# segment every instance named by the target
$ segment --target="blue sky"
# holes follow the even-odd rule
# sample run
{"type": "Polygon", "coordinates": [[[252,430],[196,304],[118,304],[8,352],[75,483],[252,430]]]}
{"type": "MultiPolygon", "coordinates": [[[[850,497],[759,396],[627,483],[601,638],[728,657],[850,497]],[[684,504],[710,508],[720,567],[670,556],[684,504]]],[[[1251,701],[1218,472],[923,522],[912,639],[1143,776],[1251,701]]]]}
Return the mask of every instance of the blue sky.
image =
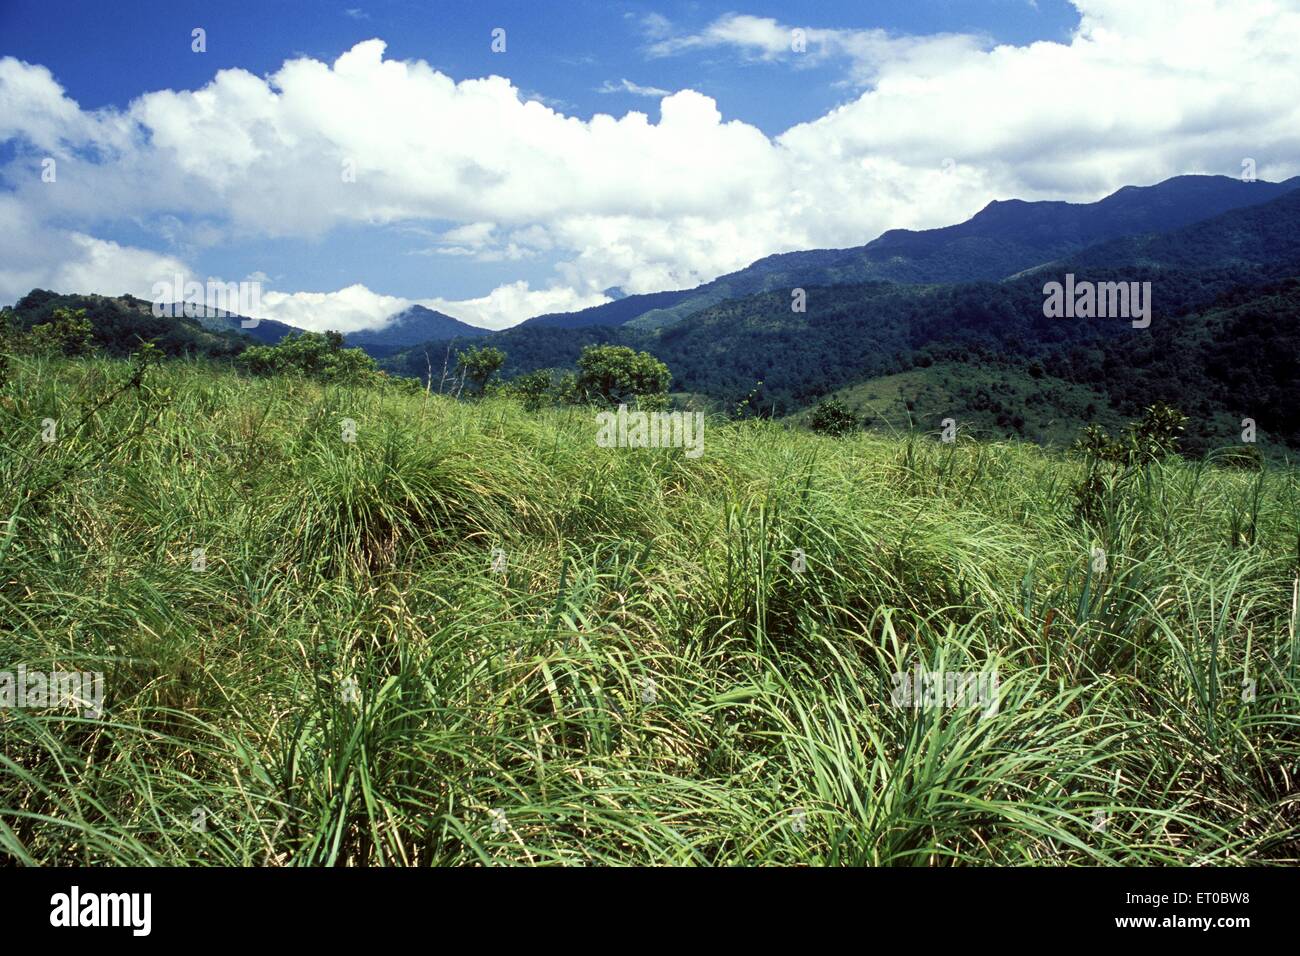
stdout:
{"type": "Polygon", "coordinates": [[[773,251],[866,242],[887,228],[937,226],[967,217],[995,197],[1093,199],[1127,182],[1151,182],[1182,172],[1233,172],[1242,156],[1259,154],[1261,175],[1294,172],[1294,136],[1280,123],[1296,13],[1292,0],[1192,0],[1135,5],[1117,0],[882,0],[727,4],[568,2],[429,3],[401,0],[80,3],[3,0],[0,65],[0,209],[42,239],[48,269],[34,261],[0,268],[0,301],[22,295],[24,282],[140,285],[173,266],[199,277],[258,278],[273,293],[271,311],[285,320],[359,325],[416,300],[495,327],[544,311],[594,304],[612,284],[637,292],[697,284],[773,251]],[[354,188],[337,187],[331,170],[352,161],[359,172],[354,188]],[[42,158],[59,162],[57,183],[36,184],[42,158]],[[1264,61],[1272,64],[1259,89],[1242,93],[1264,61]],[[195,27],[206,30],[206,52],[190,49],[195,27]],[[505,53],[490,48],[495,28],[505,29],[505,53]],[[804,50],[794,50],[794,30],[806,31],[804,50]]]}
{"type": "MultiPolygon", "coordinates": [[[[287,59],[305,54],[327,62],[371,36],[384,39],[393,59],[422,59],[458,79],[504,71],[522,89],[565,103],[576,116],[645,106],[640,96],[596,93],[605,82],[626,79],[643,86],[673,90],[690,87],[714,97],[725,115],[741,118],[770,134],[823,114],[852,94],[834,85],[841,75],[833,61],[792,83],[782,70],[704,51],[683,57],[646,57],[644,20],[658,14],[689,33],[738,7],[693,2],[638,4],[587,0],[451,3],[410,0],[356,0],[358,6],[302,0],[136,0],[121,4],[90,0],[6,0],[0,7],[0,52],[49,67],[72,98],[88,109],[126,105],[132,98],[161,87],[198,89],[219,69],[238,67],[260,75],[273,72],[287,59]],[[208,51],[202,58],[191,53],[189,34],[196,25],[208,30],[208,51]],[[507,28],[507,60],[491,52],[488,39],[493,27],[507,28]]],[[[1037,40],[1065,40],[1080,19],[1077,10],[1063,0],[825,0],[816,1],[744,4],[744,13],[810,26],[834,28],[881,28],[898,34],[981,33],[1000,43],[1024,44],[1037,40]]]]}

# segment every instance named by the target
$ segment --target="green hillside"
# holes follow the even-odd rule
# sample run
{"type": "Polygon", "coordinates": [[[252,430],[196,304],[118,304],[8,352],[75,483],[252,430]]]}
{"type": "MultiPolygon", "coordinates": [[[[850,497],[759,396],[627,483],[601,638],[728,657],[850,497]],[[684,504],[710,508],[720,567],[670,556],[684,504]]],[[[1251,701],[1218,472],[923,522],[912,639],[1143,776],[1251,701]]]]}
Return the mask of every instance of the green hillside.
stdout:
{"type": "Polygon", "coordinates": [[[97,347],[114,356],[125,357],[138,350],[143,341],[151,341],[165,355],[174,356],[231,357],[253,342],[237,331],[238,319],[221,317],[210,319],[153,315],[151,303],[128,295],[113,297],[99,295],[59,294],[37,289],[20,299],[13,307],[10,315],[18,328],[27,329],[34,325],[50,322],[58,309],[85,310],[85,316],[92,324],[92,336],[97,347]]]}
{"type": "MultiPolygon", "coordinates": [[[[1026,438],[1040,444],[1065,447],[1078,438],[1084,424],[1094,423],[1117,433],[1125,421],[1108,403],[1103,390],[1066,381],[1042,374],[1030,375],[1023,366],[992,363],[983,364],[943,362],[886,376],[834,391],[829,397],[841,401],[867,428],[894,435],[916,431],[939,433],[943,419],[953,418],[961,434],[984,439],[1026,438]]],[[[813,409],[806,409],[789,417],[790,421],[805,426],[813,409]]]]}

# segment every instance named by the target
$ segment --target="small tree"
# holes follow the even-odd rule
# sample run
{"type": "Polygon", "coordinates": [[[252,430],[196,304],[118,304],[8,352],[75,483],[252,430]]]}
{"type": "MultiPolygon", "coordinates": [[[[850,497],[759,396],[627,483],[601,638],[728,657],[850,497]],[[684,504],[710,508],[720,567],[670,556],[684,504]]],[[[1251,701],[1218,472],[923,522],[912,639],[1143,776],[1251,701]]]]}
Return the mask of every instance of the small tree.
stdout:
{"type": "Polygon", "coordinates": [[[1188,417],[1170,406],[1157,402],[1146,409],[1142,420],[1130,424],[1130,440],[1135,458],[1141,462],[1163,459],[1177,452],[1178,445],[1188,417]]]}
{"type": "Polygon", "coordinates": [[[1178,441],[1188,417],[1161,402],[1147,407],[1142,419],[1129,424],[1125,435],[1117,441],[1095,424],[1087,426],[1074,444],[1074,450],[1085,458],[1085,471],[1081,481],[1074,489],[1076,515],[1093,524],[1105,523],[1118,498],[1146,465],[1176,453],[1178,441]]]}
{"type": "Polygon", "coordinates": [[[1072,447],[1090,462],[1101,462],[1119,466],[1130,466],[1163,459],[1177,452],[1179,441],[1188,417],[1168,405],[1158,402],[1145,409],[1143,418],[1128,425],[1126,434],[1119,440],[1110,437],[1101,427],[1094,424],[1088,425],[1072,447]]]}
{"type": "Polygon", "coordinates": [[[858,420],[839,399],[823,399],[817,406],[809,418],[809,427],[815,432],[835,437],[841,437],[858,429],[858,420]]]}
{"type": "Polygon", "coordinates": [[[552,395],[553,383],[551,370],[539,369],[518,376],[506,383],[502,390],[507,394],[519,399],[528,410],[535,410],[546,404],[552,395]]]}
{"type": "Polygon", "coordinates": [[[1127,457],[1127,453],[1122,442],[1116,441],[1098,424],[1088,424],[1073,445],[1074,450],[1085,457],[1090,464],[1098,462],[1123,463],[1127,457]]]}
{"type": "Polygon", "coordinates": [[[573,405],[579,402],[581,393],[578,384],[577,376],[572,372],[564,372],[553,382],[552,391],[555,405],[573,405]]]}
{"type": "Polygon", "coordinates": [[[26,350],[40,354],[74,356],[85,354],[93,350],[93,324],[86,316],[86,309],[72,310],[62,308],[54,310],[51,322],[34,325],[24,336],[21,344],[26,350]]]}
{"type": "Polygon", "coordinates": [[[476,391],[481,394],[485,391],[489,380],[505,363],[506,353],[492,346],[475,346],[457,353],[457,367],[466,379],[474,385],[476,391]]]}
{"type": "Polygon", "coordinates": [[[647,407],[662,407],[666,402],[666,394],[672,375],[665,364],[647,352],[637,352],[626,346],[604,345],[586,346],[577,362],[579,371],[577,382],[579,391],[589,399],[613,406],[625,404],[637,399],[647,407]]]}
{"type": "Polygon", "coordinates": [[[342,338],[336,333],[301,332],[288,334],[276,345],[249,347],[238,356],[237,362],[249,372],[262,375],[295,372],[326,381],[337,382],[357,382],[378,380],[381,376],[374,360],[360,348],[341,348],[342,338]]]}

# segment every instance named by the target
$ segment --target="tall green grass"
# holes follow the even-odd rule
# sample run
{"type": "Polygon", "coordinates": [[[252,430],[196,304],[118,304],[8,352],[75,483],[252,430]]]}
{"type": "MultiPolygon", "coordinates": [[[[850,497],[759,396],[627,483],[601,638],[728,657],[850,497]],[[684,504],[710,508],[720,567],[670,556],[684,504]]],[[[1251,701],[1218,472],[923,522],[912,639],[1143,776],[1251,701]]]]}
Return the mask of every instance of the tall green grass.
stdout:
{"type": "Polygon", "coordinates": [[[1296,584],[1300,546],[1299,472],[1281,465],[1253,473],[1170,459],[1111,489],[1097,526],[1075,517],[1082,463],[1018,443],[942,445],[924,437],[827,439],[765,423],[710,423],[699,460],[675,450],[598,449],[591,410],[527,412],[505,401],[466,404],[395,388],[351,390],[284,378],[252,379],[181,362],[150,370],[138,388],[121,362],[14,359],[0,414],[0,669],[101,671],[106,711],[97,719],[65,710],[0,710],[0,852],[24,864],[371,865],[585,864],[1154,865],[1297,863],[1300,850],[1300,644],[1296,584]],[[912,669],[997,672],[999,708],[894,706],[893,675],[912,669]],[[58,441],[41,441],[43,418],[59,421],[58,441]],[[343,441],[342,419],[356,421],[356,442],[343,441]]]}

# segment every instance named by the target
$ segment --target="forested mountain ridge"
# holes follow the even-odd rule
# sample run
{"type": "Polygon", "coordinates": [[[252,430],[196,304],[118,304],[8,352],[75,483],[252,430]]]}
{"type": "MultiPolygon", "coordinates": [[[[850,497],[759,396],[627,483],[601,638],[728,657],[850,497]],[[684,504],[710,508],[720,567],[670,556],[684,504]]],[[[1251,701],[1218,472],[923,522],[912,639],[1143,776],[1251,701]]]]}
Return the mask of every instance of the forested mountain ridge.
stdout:
{"type": "Polygon", "coordinates": [[[202,317],[154,315],[152,303],[129,295],[116,296],[63,294],[37,289],[24,296],[13,306],[11,314],[18,327],[25,329],[51,320],[56,309],[84,310],[92,325],[92,339],[108,355],[121,356],[132,354],[144,341],[152,341],[164,354],[215,357],[225,357],[237,354],[250,344],[279,342],[293,327],[268,320],[260,320],[255,327],[245,329],[240,325],[243,317],[228,313],[202,317]]]}
{"type": "Polygon", "coordinates": [[[1280,183],[1243,181],[1223,176],[1179,176],[1148,187],[1127,186],[1097,202],[1078,204],[1054,201],[994,201],[964,223],[928,230],[893,229],[861,247],[799,251],[769,256],[693,289],[631,297],[578,312],[538,317],[525,323],[575,327],[628,324],[646,330],[668,326],[721,301],[780,288],[850,284],[879,280],[914,284],[947,283],[1002,279],[1108,239],[1169,231],[1234,210],[1270,201],[1300,188],[1300,176],[1280,183]]]}

